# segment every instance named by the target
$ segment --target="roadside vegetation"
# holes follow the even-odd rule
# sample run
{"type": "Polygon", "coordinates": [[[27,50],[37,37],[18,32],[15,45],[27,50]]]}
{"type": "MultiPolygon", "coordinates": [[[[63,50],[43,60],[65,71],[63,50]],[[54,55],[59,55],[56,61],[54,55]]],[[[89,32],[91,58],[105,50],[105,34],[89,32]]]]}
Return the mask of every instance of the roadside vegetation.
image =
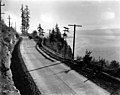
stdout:
{"type": "Polygon", "coordinates": [[[96,59],[91,56],[91,53],[93,52],[86,50],[85,56],[81,57],[82,56],[77,56],[77,57],[76,61],[78,66],[81,66],[82,65],[84,69],[86,68],[90,68],[90,69],[94,71],[92,72],[104,72],[113,76],[118,77],[120,78],[120,65],[118,61],[114,60],[113,59],[110,63],[109,61],[104,59],[105,58],[100,58],[99,56],[99,59],[96,59]]]}
{"type": "MultiPolygon", "coordinates": [[[[60,54],[61,54],[62,57],[68,59],[72,59],[72,50],[70,46],[71,45],[68,45],[67,41],[65,39],[64,35],[62,35],[58,26],[58,24],[56,24],[55,29],[54,27],[48,37],[44,39],[44,45],[48,47],[54,51],[60,54]]],[[[67,37],[67,34],[66,35],[67,37]]]]}

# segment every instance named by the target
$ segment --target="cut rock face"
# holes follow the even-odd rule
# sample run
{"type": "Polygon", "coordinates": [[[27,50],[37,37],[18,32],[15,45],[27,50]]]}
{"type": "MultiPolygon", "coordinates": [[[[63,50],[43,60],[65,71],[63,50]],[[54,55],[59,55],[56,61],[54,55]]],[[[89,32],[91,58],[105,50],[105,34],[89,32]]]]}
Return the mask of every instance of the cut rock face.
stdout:
{"type": "Polygon", "coordinates": [[[4,38],[3,36],[3,39],[0,39],[0,95],[20,95],[19,91],[18,91],[14,85],[14,83],[12,79],[12,73],[10,69],[11,61],[11,51],[12,49],[10,48],[14,48],[11,46],[14,45],[10,43],[10,39],[8,35],[7,37],[4,38]]]}

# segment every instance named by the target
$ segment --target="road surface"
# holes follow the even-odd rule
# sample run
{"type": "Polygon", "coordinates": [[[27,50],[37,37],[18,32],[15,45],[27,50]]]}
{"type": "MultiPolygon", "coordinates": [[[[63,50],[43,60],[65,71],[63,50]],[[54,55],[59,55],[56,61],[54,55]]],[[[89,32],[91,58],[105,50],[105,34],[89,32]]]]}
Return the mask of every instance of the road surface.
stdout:
{"type": "Polygon", "coordinates": [[[72,70],[67,73],[63,72],[65,71],[70,69],[70,68],[61,63],[61,64],[56,65],[52,66],[48,66],[50,65],[58,63],[60,63],[59,61],[55,60],[53,62],[47,59],[40,53],[36,50],[35,46],[35,42],[32,40],[27,39],[29,38],[24,37],[20,47],[21,52],[22,56],[23,59],[27,67],[29,72],[33,78],[38,88],[42,94],[43,95],[111,95],[108,92],[101,88],[96,85],[90,81],[88,81],[85,83],[83,82],[87,79],[86,78],[72,70]],[[38,68],[43,67],[46,66],[45,68],[37,69],[38,68]]]}

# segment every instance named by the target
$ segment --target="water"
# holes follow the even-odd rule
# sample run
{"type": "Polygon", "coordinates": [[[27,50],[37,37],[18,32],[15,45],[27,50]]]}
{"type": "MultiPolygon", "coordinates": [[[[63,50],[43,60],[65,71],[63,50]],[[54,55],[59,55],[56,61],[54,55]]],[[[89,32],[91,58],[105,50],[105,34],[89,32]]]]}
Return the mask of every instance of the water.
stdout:
{"type": "MultiPolygon", "coordinates": [[[[95,33],[93,33],[93,31],[88,32],[90,31],[85,32],[87,31],[81,31],[80,33],[80,31],[76,33],[76,38],[75,53],[75,58],[77,55],[84,56],[85,54],[86,49],[92,51],[92,56],[93,56],[98,59],[100,55],[101,58],[105,58],[105,59],[110,61],[112,60],[116,60],[120,62],[120,35],[119,37],[120,30],[116,30],[118,31],[116,33],[115,30],[109,30],[109,33],[107,29],[107,33],[106,30],[103,30],[99,32],[103,32],[101,33],[97,32],[97,34],[94,30],[95,33]],[[93,34],[90,34],[91,33],[93,34]]],[[[72,46],[73,38],[68,38],[67,40],[69,44],[71,47],[72,49],[72,46]]]]}

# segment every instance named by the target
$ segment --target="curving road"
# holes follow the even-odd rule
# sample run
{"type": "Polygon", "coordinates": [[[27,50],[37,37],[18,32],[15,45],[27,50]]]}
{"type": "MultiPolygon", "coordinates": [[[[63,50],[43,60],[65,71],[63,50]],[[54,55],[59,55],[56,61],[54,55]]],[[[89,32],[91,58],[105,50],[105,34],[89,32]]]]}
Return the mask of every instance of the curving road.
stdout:
{"type": "MultiPolygon", "coordinates": [[[[23,59],[27,67],[29,72],[32,76],[42,95],[111,95],[108,92],[101,88],[96,85],[90,81],[89,81],[85,83],[83,82],[87,79],[86,78],[72,70],[66,73],[65,71],[69,70],[70,68],[68,67],[56,60],[53,62],[47,59],[40,53],[36,50],[35,46],[35,42],[32,40],[27,39],[29,38],[24,37],[20,47],[21,52],[22,56],[23,59]],[[58,65],[53,65],[53,64],[57,64],[58,65]]],[[[50,56],[45,55],[48,57],[50,56]]]]}

